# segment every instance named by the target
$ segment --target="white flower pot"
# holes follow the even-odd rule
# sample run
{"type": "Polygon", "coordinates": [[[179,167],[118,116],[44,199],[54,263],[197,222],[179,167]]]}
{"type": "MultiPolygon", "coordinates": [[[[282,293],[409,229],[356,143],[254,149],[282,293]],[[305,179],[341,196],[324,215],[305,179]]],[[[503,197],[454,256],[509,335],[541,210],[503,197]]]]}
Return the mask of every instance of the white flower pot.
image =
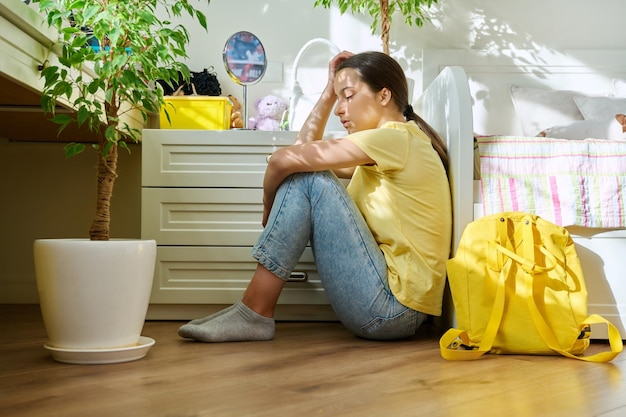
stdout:
{"type": "Polygon", "coordinates": [[[137,359],[143,357],[154,341],[148,338],[140,338],[150,298],[156,255],[156,242],[152,240],[124,240],[92,241],[85,239],[41,239],[34,242],[35,271],[41,310],[49,341],[46,346],[57,360],[76,363],[103,363],[137,359]],[[80,355],[81,351],[90,355],[80,355]]]}

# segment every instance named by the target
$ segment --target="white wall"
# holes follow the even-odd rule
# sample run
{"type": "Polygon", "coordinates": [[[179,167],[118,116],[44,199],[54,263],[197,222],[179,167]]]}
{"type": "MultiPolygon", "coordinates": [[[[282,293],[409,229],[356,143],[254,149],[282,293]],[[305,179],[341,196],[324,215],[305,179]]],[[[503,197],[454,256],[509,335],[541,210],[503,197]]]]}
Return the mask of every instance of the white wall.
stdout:
{"type": "MultiPolygon", "coordinates": [[[[411,77],[419,81],[422,48],[489,49],[626,49],[626,37],[621,34],[626,8],[625,0],[600,0],[593,2],[578,0],[534,0],[518,1],[495,0],[440,0],[432,24],[420,29],[403,25],[397,17],[391,32],[392,53],[401,63],[411,77]]],[[[92,209],[94,181],[93,160],[86,155],[65,162],[60,144],[19,144],[2,142],[2,130],[0,125],[0,302],[37,302],[32,257],[32,241],[40,237],[86,236],[92,209]]],[[[194,72],[213,65],[222,84],[223,94],[233,94],[242,99],[242,88],[229,79],[224,70],[222,51],[228,37],[237,31],[246,30],[256,34],[264,44],[270,65],[271,78],[249,87],[250,101],[267,94],[274,94],[289,100],[291,85],[291,65],[300,48],[310,39],[320,37],[329,39],[340,48],[357,52],[381,48],[378,37],[369,35],[369,17],[341,16],[336,10],[314,9],[312,0],[212,0],[209,6],[199,0],[208,18],[209,31],[205,32],[197,25],[188,25],[192,36],[188,64],[194,72]]],[[[140,149],[135,149],[132,158],[122,154],[121,173],[113,203],[112,234],[116,237],[140,237],[140,149]]],[[[312,49],[302,64],[312,69],[304,72],[303,88],[312,91],[323,86],[329,52],[323,47],[312,49]],[[311,73],[317,75],[319,80],[310,78],[311,73]]]]}
{"type": "MultiPolygon", "coordinates": [[[[419,80],[421,64],[421,50],[427,48],[490,49],[626,49],[626,37],[620,35],[626,10],[626,2],[622,0],[601,0],[594,2],[579,0],[531,0],[521,1],[499,0],[440,0],[433,12],[433,23],[420,28],[405,26],[400,15],[395,17],[391,32],[392,54],[399,60],[410,76],[419,80]]],[[[272,73],[277,64],[283,68],[283,83],[263,81],[247,88],[251,101],[266,94],[274,94],[289,100],[291,85],[291,66],[298,51],[310,39],[321,37],[329,39],[340,48],[357,52],[367,50],[382,50],[378,35],[372,36],[369,29],[372,20],[366,16],[339,15],[338,11],[313,7],[314,0],[247,0],[235,2],[227,0],[212,0],[208,6],[201,0],[202,8],[208,17],[209,31],[205,33],[199,25],[191,25],[192,38],[188,63],[191,69],[197,71],[210,66],[215,68],[225,93],[241,98],[243,89],[228,78],[222,62],[222,51],[228,37],[237,31],[246,30],[256,34],[264,45],[272,73]]],[[[324,69],[328,57],[327,48],[311,49],[310,59],[302,64],[312,63],[317,68],[324,69]]]]}

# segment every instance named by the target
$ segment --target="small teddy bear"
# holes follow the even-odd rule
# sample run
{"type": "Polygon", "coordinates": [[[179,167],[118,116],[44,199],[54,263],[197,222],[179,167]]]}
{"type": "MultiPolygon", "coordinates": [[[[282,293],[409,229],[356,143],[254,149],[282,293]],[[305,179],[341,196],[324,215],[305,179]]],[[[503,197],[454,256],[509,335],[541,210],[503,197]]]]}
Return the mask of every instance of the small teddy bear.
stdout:
{"type": "Polygon", "coordinates": [[[244,127],[244,121],[242,117],[241,110],[242,106],[236,97],[232,95],[228,95],[229,100],[232,102],[231,119],[230,128],[238,128],[240,129],[244,127]]]}
{"type": "Polygon", "coordinates": [[[280,130],[281,119],[288,107],[287,103],[280,98],[272,95],[268,95],[259,99],[255,102],[255,108],[258,116],[249,118],[248,128],[265,131],[275,131],[280,130]]]}

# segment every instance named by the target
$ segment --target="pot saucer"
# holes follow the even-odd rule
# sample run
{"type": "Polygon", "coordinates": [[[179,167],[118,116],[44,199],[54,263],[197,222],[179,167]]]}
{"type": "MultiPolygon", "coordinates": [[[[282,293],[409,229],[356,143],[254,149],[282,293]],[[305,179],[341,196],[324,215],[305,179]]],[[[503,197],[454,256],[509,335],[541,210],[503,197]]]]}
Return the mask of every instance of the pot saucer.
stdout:
{"type": "Polygon", "coordinates": [[[126,362],[136,360],[143,358],[151,347],[155,344],[155,340],[148,337],[140,336],[137,345],[133,346],[109,349],[69,349],[56,347],[45,344],[44,348],[51,352],[54,359],[60,362],[75,364],[108,364],[126,362]]]}

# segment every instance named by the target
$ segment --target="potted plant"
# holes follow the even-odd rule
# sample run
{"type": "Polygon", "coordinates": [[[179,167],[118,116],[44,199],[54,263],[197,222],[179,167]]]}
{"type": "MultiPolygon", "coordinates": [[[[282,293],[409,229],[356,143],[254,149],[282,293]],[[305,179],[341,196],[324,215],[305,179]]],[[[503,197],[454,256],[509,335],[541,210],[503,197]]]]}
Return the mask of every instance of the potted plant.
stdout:
{"type": "MultiPolygon", "coordinates": [[[[177,82],[181,72],[188,81],[190,72],[184,62],[189,35],[184,25],[171,25],[170,19],[187,13],[206,29],[206,16],[185,0],[39,0],[39,10],[49,26],[55,28],[59,35],[58,41],[51,45],[48,60],[40,66],[43,83],[41,106],[63,130],[70,123],[87,126],[98,133],[99,141],[92,146],[97,156],[97,196],[95,217],[89,230],[90,239],[38,239],[34,246],[36,275],[41,308],[49,339],[47,346],[57,360],[82,363],[111,362],[138,359],[154,341],[140,336],[148,306],[156,255],[156,241],[110,239],[109,232],[111,198],[117,174],[118,149],[129,150],[128,143],[139,142],[142,128],[151,113],[157,113],[164,103],[162,87],[153,81],[163,80],[170,84],[177,82]],[[59,102],[75,110],[72,114],[56,112],[59,102]],[[66,311],[68,307],[76,307],[82,310],[66,311]],[[73,278],[69,271],[78,273],[73,278]]],[[[70,143],[64,148],[68,157],[82,153],[87,147],[82,143],[70,143]]]]}
{"type": "Polygon", "coordinates": [[[316,0],[314,5],[315,7],[322,6],[328,9],[333,3],[337,3],[340,13],[342,14],[349,10],[353,13],[358,13],[369,14],[373,19],[371,27],[372,33],[375,33],[380,18],[381,39],[383,44],[383,52],[389,55],[389,33],[391,24],[392,16],[396,10],[400,12],[404,18],[406,23],[411,26],[414,24],[420,28],[428,18],[426,13],[433,4],[437,4],[438,0],[316,0]]]}

